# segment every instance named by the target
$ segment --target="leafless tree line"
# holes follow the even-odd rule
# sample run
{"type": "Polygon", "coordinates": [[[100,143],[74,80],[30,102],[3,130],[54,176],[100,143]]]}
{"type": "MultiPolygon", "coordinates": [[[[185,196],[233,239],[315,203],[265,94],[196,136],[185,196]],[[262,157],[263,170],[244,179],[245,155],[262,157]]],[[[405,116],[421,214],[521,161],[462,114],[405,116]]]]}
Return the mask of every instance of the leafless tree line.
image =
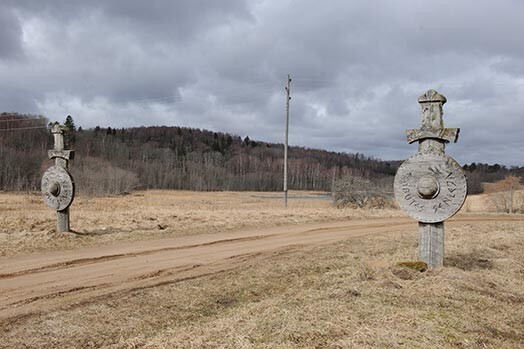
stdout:
{"type": "MultiPolygon", "coordinates": [[[[144,127],[120,129],[98,127],[88,130],[76,129],[72,117],[68,116],[66,123],[71,129],[66,138],[68,148],[76,150],[76,159],[71,162],[71,168],[79,191],[95,195],[117,194],[135,189],[183,189],[203,191],[229,190],[280,191],[283,187],[283,145],[254,141],[248,138],[196,129],[175,127],[144,127]]],[[[39,190],[42,172],[52,164],[47,158],[47,150],[53,148],[53,139],[46,128],[27,128],[27,125],[45,125],[48,120],[39,116],[12,114],[0,114],[0,190],[25,191],[39,190]],[[2,133],[2,120],[7,120],[10,128],[23,127],[25,129],[2,133]]],[[[288,185],[290,189],[330,191],[341,186],[342,178],[362,178],[381,188],[385,188],[387,182],[391,182],[400,162],[382,161],[358,154],[339,153],[300,147],[289,147],[288,185]]],[[[502,178],[509,170],[499,165],[472,164],[464,167],[473,185],[470,189],[478,192],[481,181],[502,178]]],[[[516,168],[510,173],[524,174],[524,168],[516,168]]]]}

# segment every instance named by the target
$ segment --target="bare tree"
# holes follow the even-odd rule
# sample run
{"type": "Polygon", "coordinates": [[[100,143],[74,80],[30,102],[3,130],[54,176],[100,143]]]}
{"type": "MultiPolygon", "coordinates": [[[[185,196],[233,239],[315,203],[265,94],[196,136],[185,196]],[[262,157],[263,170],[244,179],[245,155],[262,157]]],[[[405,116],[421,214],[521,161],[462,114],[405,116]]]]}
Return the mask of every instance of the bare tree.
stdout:
{"type": "Polygon", "coordinates": [[[76,185],[78,191],[83,194],[93,196],[101,196],[123,194],[130,192],[138,187],[139,183],[138,178],[135,173],[119,168],[104,160],[97,158],[88,157],[76,159],[72,170],[76,185]]]}
{"type": "Polygon", "coordinates": [[[490,195],[491,201],[498,212],[513,213],[524,211],[523,199],[520,190],[524,189],[524,186],[520,184],[521,178],[517,176],[510,175],[505,177],[505,178],[494,183],[484,183],[484,191],[490,195]]]}

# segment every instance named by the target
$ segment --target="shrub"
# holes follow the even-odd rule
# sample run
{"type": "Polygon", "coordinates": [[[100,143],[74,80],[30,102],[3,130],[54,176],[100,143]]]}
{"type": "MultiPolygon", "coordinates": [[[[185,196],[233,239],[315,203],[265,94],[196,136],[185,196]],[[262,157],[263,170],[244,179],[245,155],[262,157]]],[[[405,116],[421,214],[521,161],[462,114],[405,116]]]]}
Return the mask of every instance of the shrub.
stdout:
{"type": "Polygon", "coordinates": [[[334,204],[337,208],[350,207],[356,207],[361,208],[370,207],[383,208],[391,204],[391,193],[384,188],[378,185],[374,182],[366,178],[355,176],[347,176],[340,179],[335,182],[332,189],[334,204]]]}

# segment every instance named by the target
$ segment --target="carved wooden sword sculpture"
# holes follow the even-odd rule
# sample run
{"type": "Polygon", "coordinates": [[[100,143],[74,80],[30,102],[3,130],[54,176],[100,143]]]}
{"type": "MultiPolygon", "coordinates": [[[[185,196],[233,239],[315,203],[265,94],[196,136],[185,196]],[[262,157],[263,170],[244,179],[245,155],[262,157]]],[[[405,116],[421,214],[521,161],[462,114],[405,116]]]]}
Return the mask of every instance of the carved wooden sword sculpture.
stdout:
{"type": "Polygon", "coordinates": [[[395,196],[401,208],[411,217],[418,220],[420,237],[419,246],[419,258],[428,264],[428,268],[435,268],[443,265],[444,249],[444,221],[459,211],[465,201],[467,189],[466,178],[461,166],[452,158],[445,154],[445,144],[449,142],[456,142],[459,134],[459,128],[444,128],[442,107],[446,100],[444,96],[434,90],[429,90],[418,99],[422,109],[422,125],[420,129],[407,130],[407,138],[409,143],[419,142],[418,153],[407,160],[400,166],[395,177],[394,186],[395,196]]]}
{"type": "Polygon", "coordinates": [[[73,201],[75,192],[75,187],[73,179],[68,170],[68,161],[74,158],[74,150],[64,150],[63,129],[57,122],[52,127],[52,131],[54,138],[54,149],[47,152],[50,159],[55,159],[55,165],[47,169],[42,177],[41,188],[44,201],[47,205],[57,211],[57,232],[70,232],[69,207],[73,201]]]}

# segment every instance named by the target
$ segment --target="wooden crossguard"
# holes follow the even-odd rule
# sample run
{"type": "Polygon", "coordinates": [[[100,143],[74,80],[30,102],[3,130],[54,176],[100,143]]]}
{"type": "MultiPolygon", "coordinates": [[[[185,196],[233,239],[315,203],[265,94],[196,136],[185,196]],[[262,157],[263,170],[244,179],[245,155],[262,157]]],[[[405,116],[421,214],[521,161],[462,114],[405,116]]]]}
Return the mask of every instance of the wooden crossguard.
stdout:
{"type": "Polygon", "coordinates": [[[407,130],[407,139],[410,144],[414,142],[429,139],[433,139],[445,143],[451,142],[456,143],[458,139],[460,128],[444,128],[443,121],[443,114],[442,107],[446,102],[446,97],[434,90],[428,90],[426,93],[419,97],[418,101],[421,105],[423,112],[422,121],[422,125],[420,129],[411,129],[407,130]]]}

